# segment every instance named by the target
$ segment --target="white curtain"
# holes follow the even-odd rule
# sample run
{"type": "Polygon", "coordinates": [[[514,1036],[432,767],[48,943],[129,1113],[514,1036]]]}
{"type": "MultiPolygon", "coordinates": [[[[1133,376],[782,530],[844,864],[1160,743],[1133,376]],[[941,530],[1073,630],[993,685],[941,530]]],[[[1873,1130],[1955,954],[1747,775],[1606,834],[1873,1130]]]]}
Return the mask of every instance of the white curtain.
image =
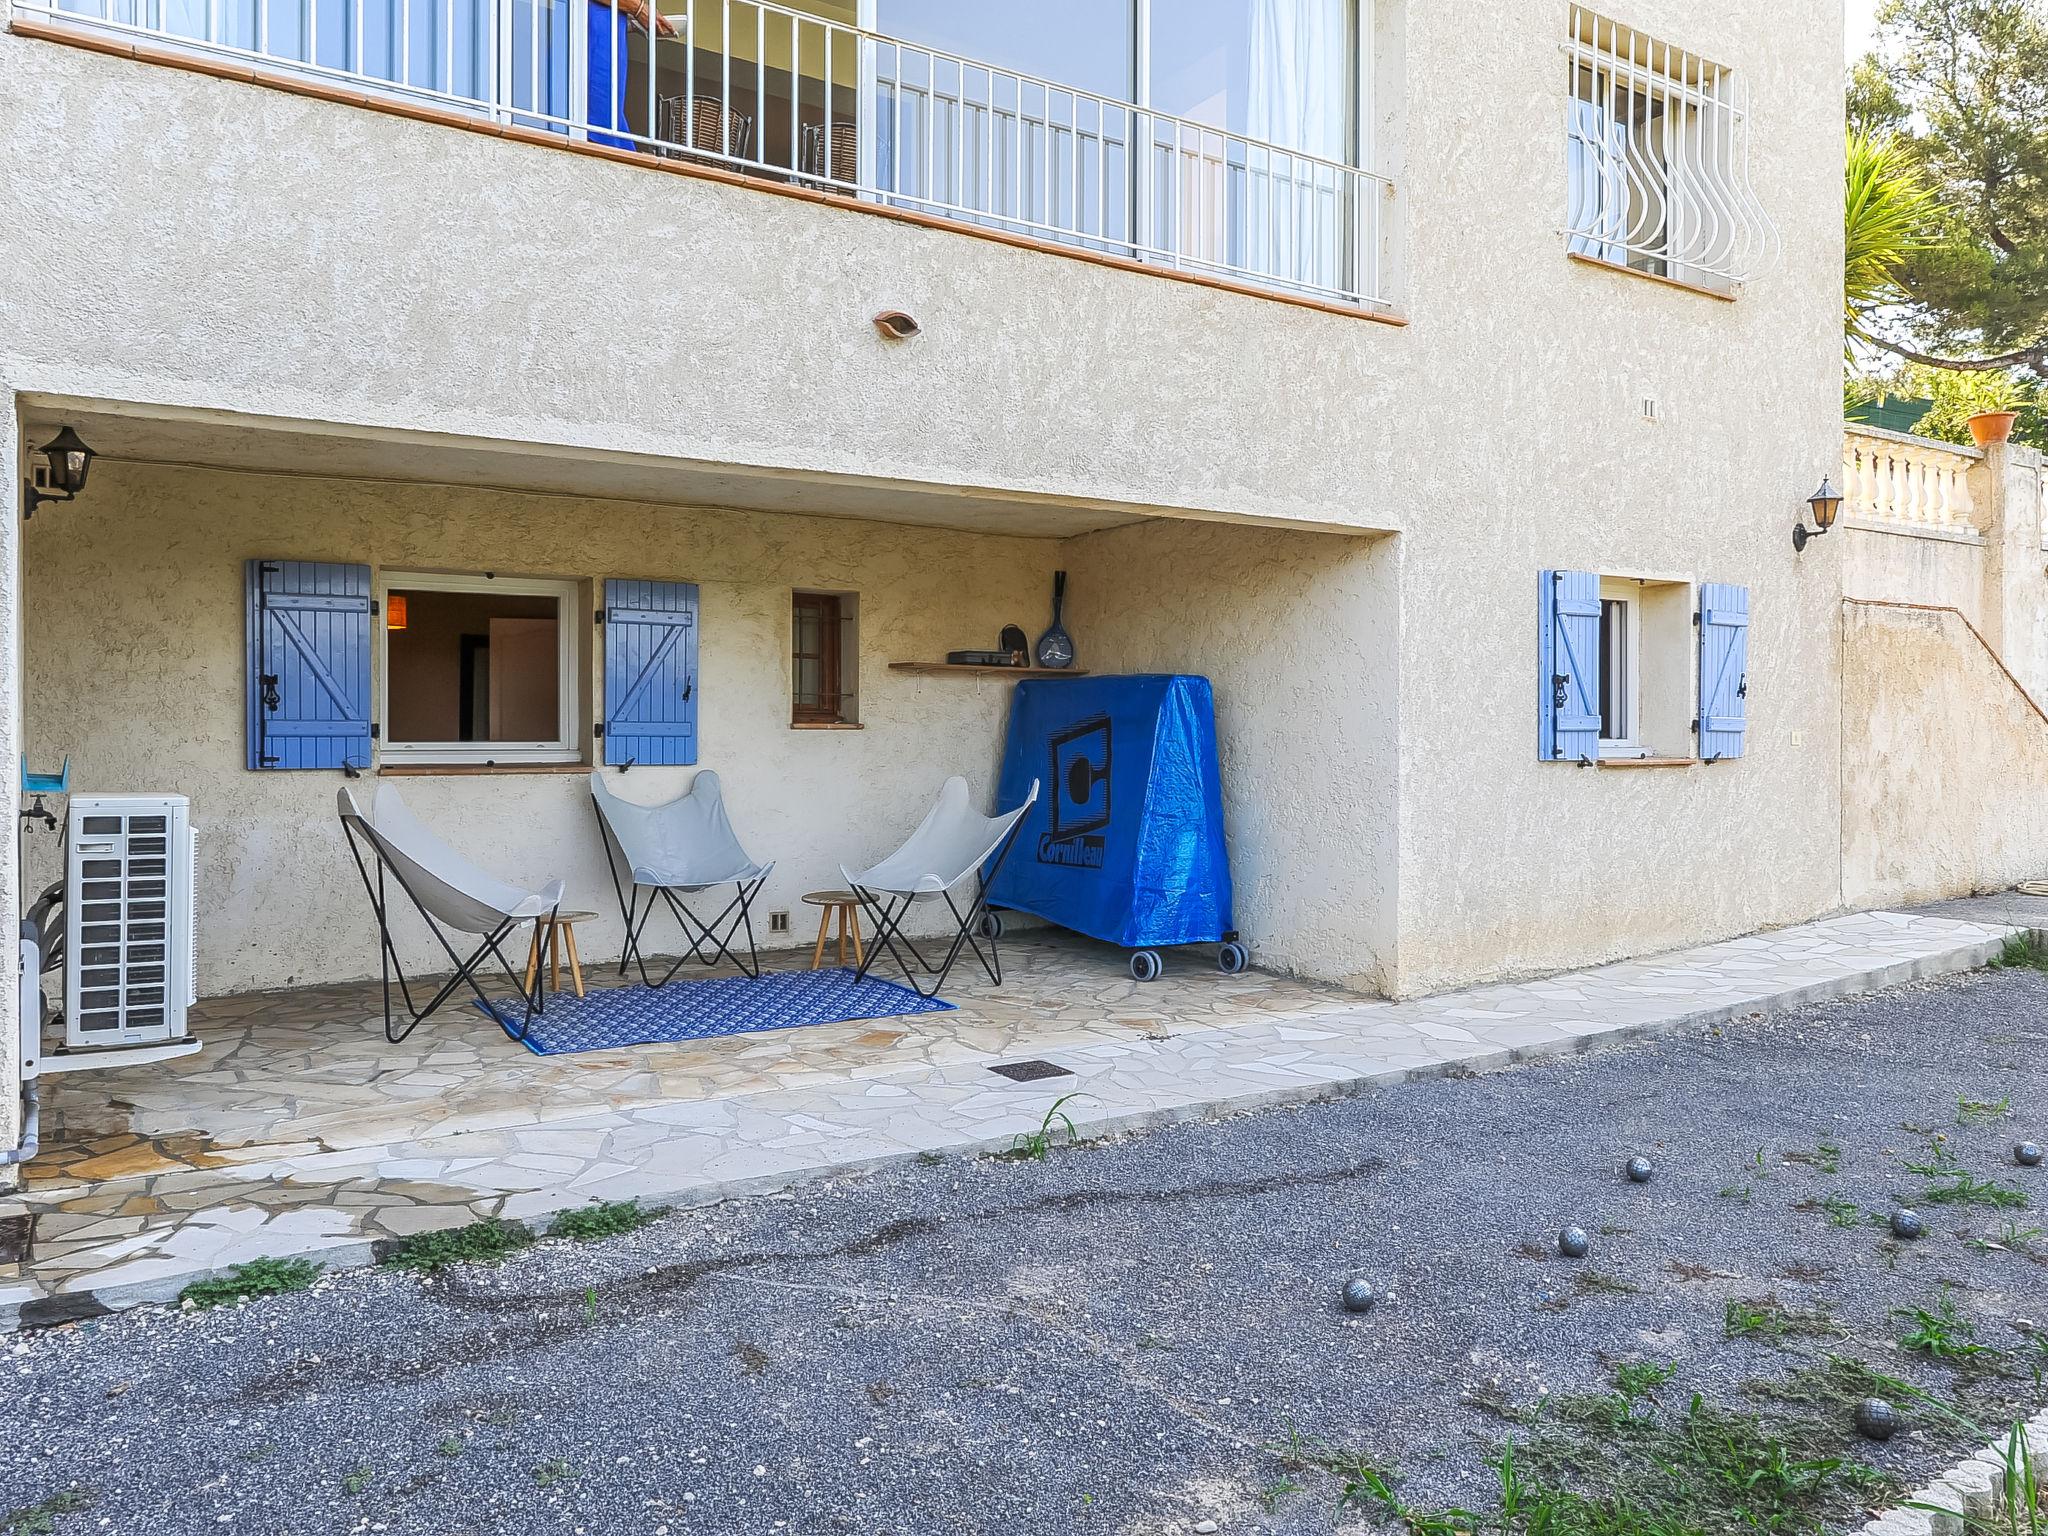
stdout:
{"type": "Polygon", "coordinates": [[[1348,34],[1349,0],[1252,0],[1248,69],[1248,135],[1332,160],[1348,160],[1350,52],[1348,34]]]}

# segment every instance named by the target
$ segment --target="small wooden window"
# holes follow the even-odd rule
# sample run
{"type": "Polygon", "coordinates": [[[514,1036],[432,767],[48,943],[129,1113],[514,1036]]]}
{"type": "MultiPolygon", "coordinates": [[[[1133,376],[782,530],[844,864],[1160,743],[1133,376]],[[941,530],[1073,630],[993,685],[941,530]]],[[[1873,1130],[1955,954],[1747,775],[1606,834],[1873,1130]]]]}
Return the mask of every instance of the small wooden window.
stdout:
{"type": "Polygon", "coordinates": [[[853,720],[853,595],[799,592],[793,596],[792,650],[792,723],[800,725],[850,724],[853,720]]]}

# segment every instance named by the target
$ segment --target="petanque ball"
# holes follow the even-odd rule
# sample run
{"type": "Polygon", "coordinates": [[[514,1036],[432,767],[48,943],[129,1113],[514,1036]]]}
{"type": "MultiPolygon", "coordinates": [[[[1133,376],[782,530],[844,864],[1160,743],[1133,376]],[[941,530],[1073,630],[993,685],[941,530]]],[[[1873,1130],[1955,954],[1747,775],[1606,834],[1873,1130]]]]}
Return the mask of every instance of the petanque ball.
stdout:
{"type": "Polygon", "coordinates": [[[1905,1210],[1900,1210],[1893,1213],[1890,1219],[1890,1229],[1896,1237],[1907,1240],[1917,1239],[1924,1235],[1924,1224],[1915,1212],[1905,1210]]]}
{"type": "Polygon", "coordinates": [[[1647,1157],[1635,1156],[1628,1160],[1625,1171],[1629,1180],[1639,1184],[1649,1182],[1654,1175],[1654,1166],[1647,1157]]]}
{"type": "Polygon", "coordinates": [[[1885,1441],[1890,1439],[1899,1427],[1899,1416],[1893,1405],[1883,1399],[1872,1397],[1860,1401],[1854,1411],[1854,1424],[1859,1433],[1874,1441],[1885,1441]]]}
{"type": "Polygon", "coordinates": [[[2043,1148],[2035,1142],[2023,1141],[2014,1148],[2014,1159],[2020,1166],[2033,1167],[2040,1166],[2044,1159],[2043,1148]]]}
{"type": "Polygon", "coordinates": [[[1590,1239],[1583,1228],[1576,1226],[1568,1226],[1560,1232],[1557,1241],[1558,1252],[1565,1257],[1574,1259],[1584,1257],[1590,1250],[1590,1239]]]}
{"type": "Polygon", "coordinates": [[[1370,1283],[1362,1278],[1353,1278],[1344,1285],[1342,1295],[1343,1308],[1350,1313],[1362,1313],[1370,1312],[1379,1297],[1370,1283]]]}

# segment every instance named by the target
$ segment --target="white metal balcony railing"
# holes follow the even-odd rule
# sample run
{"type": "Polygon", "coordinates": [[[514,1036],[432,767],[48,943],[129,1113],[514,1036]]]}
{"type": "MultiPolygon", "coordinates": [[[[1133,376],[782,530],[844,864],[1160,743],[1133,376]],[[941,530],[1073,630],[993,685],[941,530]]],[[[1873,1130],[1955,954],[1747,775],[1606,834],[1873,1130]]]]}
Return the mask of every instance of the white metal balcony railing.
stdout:
{"type": "Polygon", "coordinates": [[[1953,535],[1978,532],[1970,474],[1982,456],[1975,450],[1852,424],[1845,432],[1842,486],[1845,515],[1852,521],[1872,521],[1895,526],[1899,531],[1932,530],[1953,535]]]}
{"type": "Polygon", "coordinates": [[[1017,234],[1327,300],[1381,306],[1382,226],[1389,182],[1353,166],[759,0],[658,0],[679,34],[652,41],[635,30],[614,92],[589,84],[612,79],[606,8],[583,0],[16,0],[18,10],[421,100],[496,120],[699,163],[1017,234]]]}

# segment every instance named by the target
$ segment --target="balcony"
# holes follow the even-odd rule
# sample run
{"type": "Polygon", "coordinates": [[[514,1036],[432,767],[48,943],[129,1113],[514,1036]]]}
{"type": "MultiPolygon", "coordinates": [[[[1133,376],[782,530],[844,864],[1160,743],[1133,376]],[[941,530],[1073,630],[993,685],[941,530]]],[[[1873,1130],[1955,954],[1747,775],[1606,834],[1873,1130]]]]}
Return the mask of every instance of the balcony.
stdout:
{"type": "MultiPolygon", "coordinates": [[[[806,10],[746,0],[660,0],[671,35],[651,36],[612,4],[585,0],[18,0],[16,11],[201,57],[229,58],[263,71],[431,105],[502,124],[706,167],[1021,238],[1366,310],[1385,309],[1383,244],[1392,184],[1353,163],[905,39],[820,12],[856,12],[851,0],[797,0],[806,10]]],[[[1282,70],[1261,88],[1255,63],[1249,97],[1266,96],[1264,119],[1287,126],[1315,111],[1356,121],[1351,102],[1333,110],[1327,81],[1305,86],[1282,70]]],[[[1316,0],[1290,44],[1302,56],[1321,49],[1320,27],[1356,29],[1347,0],[1316,0]]],[[[1355,67],[1340,62],[1336,78],[1355,102],[1355,67]]]]}

